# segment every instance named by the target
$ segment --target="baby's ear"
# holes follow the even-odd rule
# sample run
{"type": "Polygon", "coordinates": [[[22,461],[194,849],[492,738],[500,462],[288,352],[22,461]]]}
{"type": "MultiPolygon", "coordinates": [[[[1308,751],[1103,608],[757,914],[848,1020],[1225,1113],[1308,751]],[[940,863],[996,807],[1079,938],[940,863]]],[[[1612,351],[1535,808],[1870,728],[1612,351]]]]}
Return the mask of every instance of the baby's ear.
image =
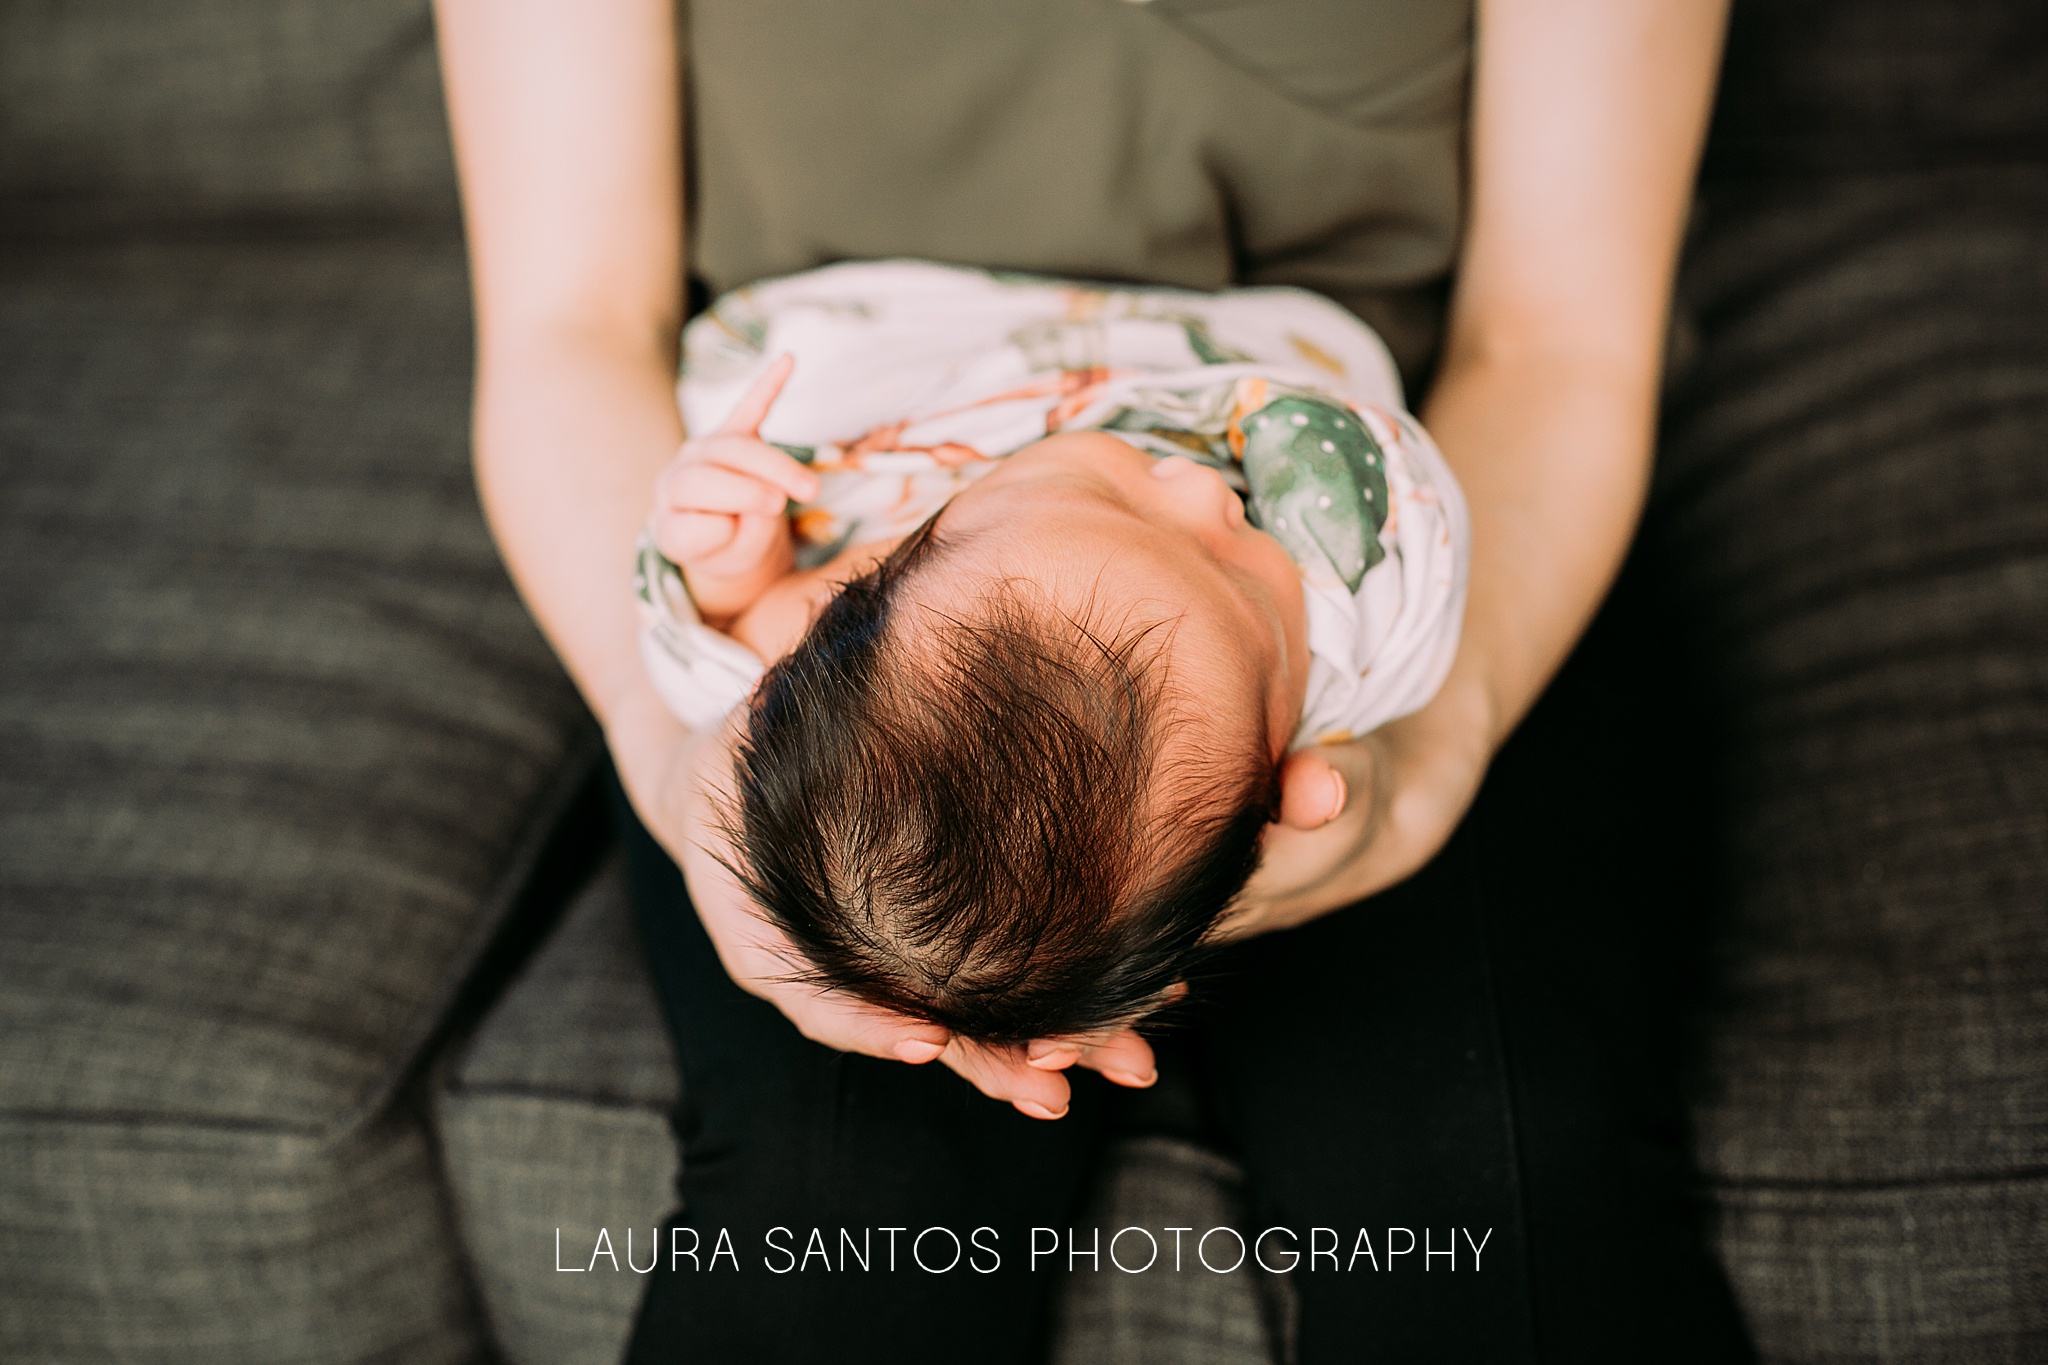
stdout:
{"type": "Polygon", "coordinates": [[[1301,830],[1315,830],[1334,820],[1345,808],[1349,794],[1344,777],[1328,760],[1311,749],[1291,753],[1283,764],[1281,772],[1282,786],[1279,823],[1301,830]]]}

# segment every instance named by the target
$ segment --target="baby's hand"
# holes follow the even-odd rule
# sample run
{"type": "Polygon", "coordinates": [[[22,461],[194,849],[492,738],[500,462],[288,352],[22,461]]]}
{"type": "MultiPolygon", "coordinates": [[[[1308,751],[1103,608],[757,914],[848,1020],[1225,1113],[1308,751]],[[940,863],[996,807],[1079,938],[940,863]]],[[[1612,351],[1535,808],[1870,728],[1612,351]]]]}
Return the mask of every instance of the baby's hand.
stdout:
{"type": "Polygon", "coordinates": [[[681,568],[693,599],[709,624],[718,625],[745,610],[766,588],[789,573],[793,565],[793,536],[785,513],[789,501],[816,497],[819,477],[788,454],[759,439],[758,430],[794,367],[788,355],[775,363],[712,435],[686,441],[658,480],[650,529],[660,551],[681,568]]]}

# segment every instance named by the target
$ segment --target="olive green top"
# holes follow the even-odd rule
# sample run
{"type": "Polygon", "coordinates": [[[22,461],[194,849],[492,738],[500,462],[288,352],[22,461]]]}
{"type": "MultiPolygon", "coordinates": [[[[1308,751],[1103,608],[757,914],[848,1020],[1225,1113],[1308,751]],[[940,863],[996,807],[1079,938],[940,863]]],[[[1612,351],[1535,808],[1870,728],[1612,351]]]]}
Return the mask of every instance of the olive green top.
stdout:
{"type": "Polygon", "coordinates": [[[1440,290],[1457,245],[1472,21],[1470,0],[690,0],[687,24],[691,95],[693,265],[716,290],[841,259],[905,256],[1082,278],[1143,281],[1209,289],[1236,283],[1302,285],[1340,301],[1378,327],[1411,378],[1435,344],[1440,290]]]}

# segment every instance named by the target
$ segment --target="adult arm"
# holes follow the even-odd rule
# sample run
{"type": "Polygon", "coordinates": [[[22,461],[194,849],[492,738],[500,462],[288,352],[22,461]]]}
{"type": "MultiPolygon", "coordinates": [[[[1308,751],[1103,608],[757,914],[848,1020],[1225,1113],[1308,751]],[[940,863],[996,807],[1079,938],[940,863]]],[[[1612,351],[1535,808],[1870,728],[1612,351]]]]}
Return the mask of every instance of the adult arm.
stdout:
{"type": "Polygon", "coordinates": [[[661,788],[659,764],[688,738],[660,707],[639,659],[633,601],[624,586],[656,478],[684,437],[673,387],[683,294],[679,76],[671,0],[618,0],[575,7],[545,0],[438,0],[443,71],[465,204],[477,317],[476,470],[485,513],[519,590],[609,736],[636,803],[661,788]]]}
{"type": "Polygon", "coordinates": [[[1422,416],[1464,487],[1472,516],[1472,571],[1463,639],[1445,686],[1431,705],[1357,743],[1298,755],[1286,769],[1285,823],[1270,831],[1265,860],[1230,928],[1239,935],[1300,923],[1369,895],[1413,873],[1441,847],[1472,800],[1489,761],[1564,660],[1613,582],[1639,517],[1648,481],[1672,279],[1718,64],[1726,0],[1479,0],[1472,118],[1469,213],[1442,363],[1422,416]],[[1349,795],[1334,821],[1328,818],[1331,790],[1349,795]]]}
{"type": "MultiPolygon", "coordinates": [[[[641,660],[629,578],[635,542],[652,509],[656,480],[685,438],[674,390],[684,290],[680,69],[673,0],[436,0],[442,64],[465,207],[477,315],[476,472],[485,513],[516,585],[603,727],[624,786],[645,824],[674,855],[687,853],[699,737],[674,720],[655,694],[641,660]]],[[[1027,1065],[1024,1054],[967,1047],[936,1027],[779,984],[772,965],[751,972],[757,941],[736,905],[702,905],[706,925],[740,984],[775,1001],[809,1037],[833,1047],[910,1060],[942,1059],[991,1096],[1047,1116],[1065,1111],[1069,1085],[1059,1073],[1027,1065]]],[[[1097,1070],[1141,1077],[1151,1072],[1151,1051],[1129,1032],[1072,1053],[1097,1070]]],[[[698,876],[692,894],[715,899],[727,890],[698,876]]]]}

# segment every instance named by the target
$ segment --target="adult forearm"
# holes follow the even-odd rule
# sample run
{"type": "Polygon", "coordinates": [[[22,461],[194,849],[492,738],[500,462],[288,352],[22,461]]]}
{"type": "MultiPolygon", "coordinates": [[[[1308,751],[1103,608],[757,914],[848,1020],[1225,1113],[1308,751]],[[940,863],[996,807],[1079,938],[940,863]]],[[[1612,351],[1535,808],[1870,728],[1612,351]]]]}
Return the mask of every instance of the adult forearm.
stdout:
{"type": "Polygon", "coordinates": [[[1578,639],[1612,582],[1635,530],[1647,484],[1654,429],[1657,356],[1616,357],[1565,353],[1487,354],[1476,347],[1462,355],[1454,349],[1422,415],[1465,489],[1472,516],[1472,565],[1463,644],[1447,690],[1478,689],[1483,693],[1491,747],[1497,747],[1535,700],[1578,639]]]}
{"type": "Polygon", "coordinates": [[[560,329],[484,345],[479,368],[475,439],[478,481],[485,512],[518,588],[585,697],[607,729],[643,712],[651,691],[639,658],[630,577],[634,543],[649,513],[655,478],[683,437],[674,394],[672,356],[658,337],[639,341],[560,329]]]}
{"type": "Polygon", "coordinates": [[[475,439],[484,508],[519,589],[595,711],[612,730],[647,688],[638,665],[629,579],[633,539],[650,510],[655,475],[682,435],[672,390],[683,295],[682,124],[674,0],[614,0],[594,6],[554,0],[436,0],[439,47],[465,207],[480,340],[475,439]]]}

